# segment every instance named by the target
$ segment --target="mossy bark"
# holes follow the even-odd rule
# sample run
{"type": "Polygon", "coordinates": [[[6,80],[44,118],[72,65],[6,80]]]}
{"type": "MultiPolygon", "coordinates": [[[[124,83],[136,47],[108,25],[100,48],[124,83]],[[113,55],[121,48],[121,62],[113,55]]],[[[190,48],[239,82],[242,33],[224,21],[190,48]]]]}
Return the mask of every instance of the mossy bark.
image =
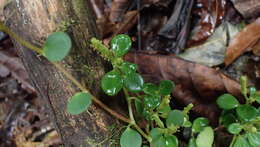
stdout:
{"type": "MultiPolygon", "coordinates": [[[[99,82],[101,77],[105,71],[104,61],[89,47],[89,39],[94,36],[98,37],[98,33],[95,21],[95,17],[93,13],[88,0],[14,0],[7,5],[4,12],[6,25],[8,26],[21,37],[35,45],[42,46],[42,44],[48,35],[52,32],[59,30],[66,30],[70,35],[73,41],[73,49],[70,55],[63,63],[67,70],[74,74],[80,82],[84,84],[95,96],[100,97],[100,86],[99,82]]],[[[19,54],[28,72],[32,82],[41,98],[45,99],[54,123],[63,141],[65,146],[73,146],[77,147],[84,146],[93,146],[98,143],[103,142],[100,146],[111,146],[110,141],[107,137],[111,136],[111,132],[108,128],[112,125],[116,124],[116,126],[121,125],[118,121],[98,107],[94,105],[92,105],[88,112],[75,116],[70,115],[66,111],[66,107],[67,101],[78,89],[59,72],[46,59],[27,49],[15,42],[15,46],[19,50],[19,54]]]]}

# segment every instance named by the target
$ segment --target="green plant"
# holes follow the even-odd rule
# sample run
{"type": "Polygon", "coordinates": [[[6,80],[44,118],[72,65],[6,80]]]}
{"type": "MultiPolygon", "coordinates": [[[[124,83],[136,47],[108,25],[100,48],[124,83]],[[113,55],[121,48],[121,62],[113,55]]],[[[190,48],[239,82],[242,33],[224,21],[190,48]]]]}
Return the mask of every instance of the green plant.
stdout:
{"type": "Polygon", "coordinates": [[[256,102],[256,103],[260,104],[260,93],[256,91],[256,87],[249,87],[248,89],[247,79],[244,75],[240,78],[241,92],[245,98],[246,102],[245,104],[240,104],[235,97],[229,94],[225,94],[221,96],[217,99],[217,103],[220,108],[223,109],[222,113],[220,117],[220,124],[221,124],[226,128],[229,133],[234,135],[230,147],[256,147],[260,146],[260,109],[255,107],[253,104],[256,102]]]}
{"type": "MultiPolygon", "coordinates": [[[[75,115],[79,114],[88,109],[92,102],[97,104],[109,113],[118,119],[128,124],[121,136],[119,144],[123,147],[137,147],[149,145],[153,147],[177,147],[180,141],[177,136],[176,133],[181,131],[182,128],[191,128],[191,133],[188,145],[190,147],[209,147],[213,146],[214,138],[214,130],[209,125],[209,119],[200,117],[191,122],[188,115],[193,106],[191,103],[182,110],[172,109],[170,106],[171,94],[175,86],[173,81],[165,80],[161,81],[158,86],[152,83],[145,83],[141,75],[137,73],[137,65],[129,62],[124,61],[122,57],[130,50],[132,42],[130,37],[123,34],[116,36],[110,41],[110,50],[98,40],[94,38],[91,39],[91,45],[103,58],[107,60],[113,65],[113,69],[104,75],[101,81],[101,85],[102,89],[107,95],[112,96],[117,95],[120,91],[124,92],[128,107],[129,118],[126,117],[112,110],[95,97],[84,87],[68,72],[57,62],[64,59],[69,53],[72,44],[69,36],[63,32],[55,32],[48,37],[43,47],[39,48],[22,39],[11,31],[0,22],[0,29],[8,34],[15,39],[22,45],[44,56],[60,71],[80,89],[81,91],[73,95],[69,100],[67,106],[67,110],[70,114],[75,115]],[[138,125],[140,120],[146,122],[143,128],[138,125]]],[[[253,105],[254,102],[260,103],[260,92],[253,87],[247,88],[247,79],[241,76],[241,93],[245,96],[246,104],[240,104],[235,97],[229,94],[224,94],[217,99],[217,104],[223,111],[220,118],[220,123],[227,128],[228,133],[234,134],[233,140],[229,147],[251,146],[255,147],[260,146],[260,134],[259,130],[260,122],[260,110],[253,105]]]]}

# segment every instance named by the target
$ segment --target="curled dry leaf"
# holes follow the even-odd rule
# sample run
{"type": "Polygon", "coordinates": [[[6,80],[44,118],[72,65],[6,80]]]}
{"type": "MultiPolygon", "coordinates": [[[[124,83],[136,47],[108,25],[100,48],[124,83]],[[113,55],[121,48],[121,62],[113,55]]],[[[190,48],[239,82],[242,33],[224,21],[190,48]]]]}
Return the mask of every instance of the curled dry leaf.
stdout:
{"type": "Polygon", "coordinates": [[[220,72],[209,67],[194,63],[181,59],[173,55],[150,55],[142,53],[130,53],[125,56],[125,60],[138,64],[139,72],[149,81],[157,81],[165,79],[175,81],[176,87],[173,92],[174,98],[179,102],[185,105],[192,103],[196,106],[192,109],[196,112],[201,115],[209,118],[213,123],[217,122],[216,118],[219,113],[219,110],[216,105],[216,101],[217,97],[224,93],[229,93],[237,97],[242,103],[243,101],[240,91],[240,87],[239,83],[220,72]]]}
{"type": "Polygon", "coordinates": [[[210,38],[204,43],[200,45],[196,46],[190,48],[185,50],[185,52],[179,55],[181,58],[211,67],[214,66],[222,64],[224,61],[225,53],[228,42],[228,38],[233,38],[241,29],[241,24],[235,25],[233,25],[229,23],[224,23],[218,27],[210,38]]]}
{"type": "Polygon", "coordinates": [[[220,24],[225,14],[226,4],[226,0],[210,0],[212,1],[206,0],[197,0],[195,7],[195,10],[193,11],[194,15],[199,15],[200,18],[199,23],[194,29],[193,32],[194,35],[192,37],[190,41],[189,39],[188,46],[190,46],[197,45],[201,43],[206,40],[209,36],[211,36],[214,31],[215,27],[219,24],[220,24]]]}
{"type": "Polygon", "coordinates": [[[247,51],[248,51],[252,50],[252,46],[257,43],[257,42],[260,37],[260,19],[259,17],[256,21],[248,25],[232,39],[226,51],[225,61],[224,59],[224,61],[226,66],[230,64],[238,57],[247,51]]]}

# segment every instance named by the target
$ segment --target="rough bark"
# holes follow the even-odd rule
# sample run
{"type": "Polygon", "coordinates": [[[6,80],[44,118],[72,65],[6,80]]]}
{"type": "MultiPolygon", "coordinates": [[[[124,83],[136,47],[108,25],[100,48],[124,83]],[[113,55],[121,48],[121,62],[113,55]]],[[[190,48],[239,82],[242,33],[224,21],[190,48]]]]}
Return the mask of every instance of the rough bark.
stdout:
{"type": "MultiPolygon", "coordinates": [[[[99,82],[100,78],[104,73],[104,63],[100,57],[96,55],[96,53],[90,49],[88,41],[91,36],[97,36],[97,32],[94,15],[90,6],[88,0],[15,0],[8,4],[4,12],[6,24],[17,34],[24,39],[36,45],[41,46],[47,36],[52,32],[59,30],[64,30],[68,32],[72,38],[74,43],[72,53],[63,63],[69,71],[73,73],[78,79],[88,87],[94,95],[99,96],[99,82]]],[[[17,48],[31,79],[31,81],[38,92],[40,97],[45,99],[54,123],[65,145],[78,147],[83,146],[92,146],[107,139],[101,146],[110,146],[108,137],[112,134],[108,128],[108,126],[115,124],[120,125],[117,121],[97,106],[92,105],[88,112],[85,112],[81,115],[73,116],[66,112],[66,107],[67,101],[78,89],[69,81],[47,61],[33,52],[15,43],[16,48],[17,48]]]]}

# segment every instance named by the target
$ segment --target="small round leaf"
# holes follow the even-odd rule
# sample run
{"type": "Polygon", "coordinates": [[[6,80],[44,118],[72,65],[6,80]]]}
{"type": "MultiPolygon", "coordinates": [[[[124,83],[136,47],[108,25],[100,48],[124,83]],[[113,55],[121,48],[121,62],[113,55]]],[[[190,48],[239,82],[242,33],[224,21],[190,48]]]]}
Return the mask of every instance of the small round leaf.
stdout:
{"type": "Polygon", "coordinates": [[[258,112],[256,108],[250,105],[244,104],[245,105],[240,105],[240,106],[236,108],[236,112],[240,119],[245,120],[243,121],[248,121],[252,120],[256,118],[258,112]]]}
{"type": "Polygon", "coordinates": [[[233,123],[229,125],[228,128],[228,132],[232,134],[239,134],[242,130],[242,126],[238,123],[233,123]]]}
{"type": "Polygon", "coordinates": [[[159,91],[161,95],[168,95],[172,93],[170,92],[172,92],[174,87],[174,83],[172,81],[168,80],[162,80],[160,83],[159,87],[159,91]]]}
{"type": "Polygon", "coordinates": [[[102,77],[101,84],[101,86],[103,90],[107,95],[111,96],[115,95],[122,89],[123,85],[123,81],[121,76],[119,72],[115,71],[111,71],[107,73],[102,77]]]}
{"type": "Polygon", "coordinates": [[[140,134],[134,130],[130,128],[127,128],[122,134],[120,138],[120,143],[121,147],[141,147],[142,143],[142,138],[140,134]]]}
{"type": "Polygon", "coordinates": [[[157,88],[159,87],[152,83],[145,83],[143,89],[144,93],[146,94],[153,95],[157,94],[159,88],[157,88]]]}
{"type": "Polygon", "coordinates": [[[172,135],[168,135],[166,136],[165,137],[165,141],[166,141],[165,145],[167,145],[164,147],[178,147],[178,140],[176,136],[172,135]]]}
{"type": "Polygon", "coordinates": [[[235,97],[229,94],[223,94],[222,96],[218,97],[217,102],[218,106],[223,109],[227,110],[235,108],[239,105],[239,103],[235,97]]]}
{"type": "Polygon", "coordinates": [[[70,50],[72,45],[70,37],[65,33],[63,32],[56,32],[50,35],[49,35],[43,47],[43,54],[48,60],[53,62],[58,61],[60,61],[67,56],[70,50]]]}
{"type": "Polygon", "coordinates": [[[171,125],[175,125],[179,126],[183,125],[184,121],[184,117],[185,117],[182,111],[178,110],[172,110],[169,114],[166,120],[166,124],[169,128],[171,125]]]}
{"type": "Polygon", "coordinates": [[[150,136],[152,137],[152,141],[156,140],[160,138],[161,135],[162,137],[162,134],[158,128],[153,128],[150,132],[150,136]]]}
{"type": "Polygon", "coordinates": [[[207,118],[201,117],[198,118],[193,121],[192,130],[194,133],[198,133],[198,132],[202,131],[203,128],[207,126],[208,126],[209,122],[207,118]]]}
{"type": "Polygon", "coordinates": [[[110,43],[112,51],[114,52],[117,57],[120,57],[127,53],[130,49],[132,44],[131,38],[127,35],[123,34],[119,34],[121,35],[118,35],[112,38],[111,42],[110,43]]]}
{"type": "Polygon", "coordinates": [[[210,127],[205,127],[199,134],[196,140],[196,145],[199,147],[212,147],[212,146],[214,139],[214,132],[212,128],[210,127]]]}
{"type": "Polygon", "coordinates": [[[127,89],[131,92],[136,93],[141,91],[143,87],[144,83],[144,81],[141,75],[137,73],[133,73],[126,75],[126,76],[124,80],[124,84],[127,89]]]}
{"type": "Polygon", "coordinates": [[[70,99],[69,100],[67,106],[67,111],[71,114],[76,115],[81,113],[88,109],[89,105],[90,107],[91,101],[91,95],[89,93],[83,92],[79,92],[81,93],[77,93],[70,99]]]}
{"type": "Polygon", "coordinates": [[[150,109],[154,109],[160,105],[161,100],[160,96],[156,95],[148,95],[144,96],[144,104],[145,108],[150,109]]]}
{"type": "Polygon", "coordinates": [[[135,72],[136,72],[137,68],[137,65],[129,62],[123,62],[120,68],[123,73],[125,74],[129,74],[135,72]]]}

